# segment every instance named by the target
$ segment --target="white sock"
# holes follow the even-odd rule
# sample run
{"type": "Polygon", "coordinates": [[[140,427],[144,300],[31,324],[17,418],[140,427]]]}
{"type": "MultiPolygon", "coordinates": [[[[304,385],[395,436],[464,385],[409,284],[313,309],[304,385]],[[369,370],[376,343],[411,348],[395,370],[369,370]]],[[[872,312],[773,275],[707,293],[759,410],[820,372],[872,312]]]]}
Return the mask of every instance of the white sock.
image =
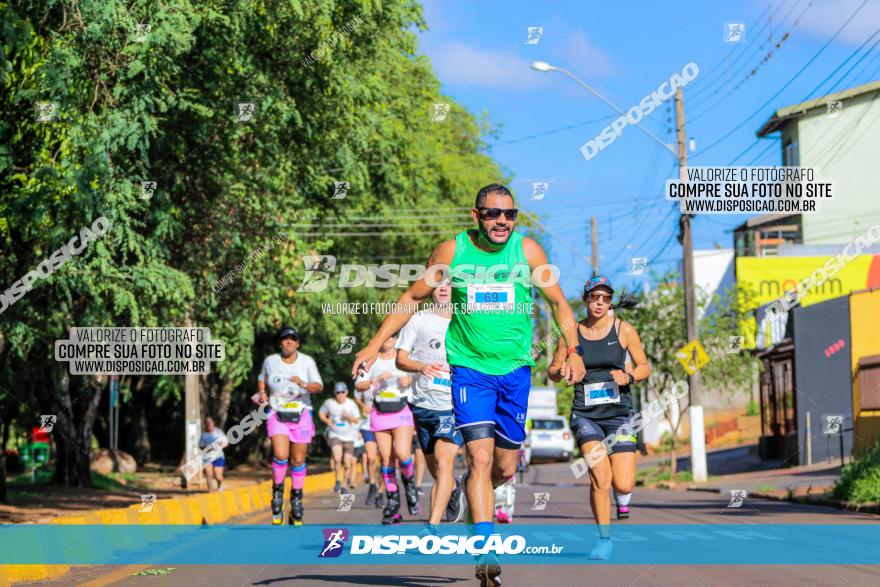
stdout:
{"type": "Polygon", "coordinates": [[[632,493],[619,494],[615,492],[616,499],[618,506],[623,507],[628,506],[630,502],[632,497],[632,493]]]}

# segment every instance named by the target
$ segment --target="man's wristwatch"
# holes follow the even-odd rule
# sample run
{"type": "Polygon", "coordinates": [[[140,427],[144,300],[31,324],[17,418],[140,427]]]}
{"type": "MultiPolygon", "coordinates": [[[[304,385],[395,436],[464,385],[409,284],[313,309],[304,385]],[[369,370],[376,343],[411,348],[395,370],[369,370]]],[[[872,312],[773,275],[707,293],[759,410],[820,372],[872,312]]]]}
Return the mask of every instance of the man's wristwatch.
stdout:
{"type": "Polygon", "coordinates": [[[576,345],[578,346],[571,347],[567,349],[567,356],[569,356],[575,353],[582,357],[583,355],[583,347],[580,345],[576,345]]]}
{"type": "Polygon", "coordinates": [[[629,373],[628,374],[628,385],[631,385],[635,383],[635,379],[633,374],[629,373]]]}

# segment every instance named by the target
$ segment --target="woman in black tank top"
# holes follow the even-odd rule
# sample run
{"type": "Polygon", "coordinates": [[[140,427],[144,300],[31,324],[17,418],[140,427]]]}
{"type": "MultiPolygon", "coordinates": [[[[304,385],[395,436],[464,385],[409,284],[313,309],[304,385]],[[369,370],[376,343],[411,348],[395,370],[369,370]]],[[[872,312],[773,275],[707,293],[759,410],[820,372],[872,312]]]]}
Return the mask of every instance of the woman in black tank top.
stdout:
{"type": "MultiPolygon", "coordinates": [[[[633,434],[631,384],[646,379],[650,373],[650,367],[637,332],[630,324],[614,317],[610,311],[613,288],[607,278],[598,276],[590,279],[584,286],[583,298],[588,308],[588,316],[578,324],[579,349],[587,371],[583,379],[576,383],[571,413],[571,426],[589,469],[591,484],[590,504],[599,529],[600,540],[588,558],[605,561],[611,557],[609,489],[615,488],[619,519],[629,517],[628,504],[635,481],[635,439],[633,434]],[[632,358],[635,369],[627,373],[626,362],[627,354],[632,358]]],[[[564,344],[558,344],[554,359],[547,372],[551,379],[557,381],[566,376],[564,344]]]]}

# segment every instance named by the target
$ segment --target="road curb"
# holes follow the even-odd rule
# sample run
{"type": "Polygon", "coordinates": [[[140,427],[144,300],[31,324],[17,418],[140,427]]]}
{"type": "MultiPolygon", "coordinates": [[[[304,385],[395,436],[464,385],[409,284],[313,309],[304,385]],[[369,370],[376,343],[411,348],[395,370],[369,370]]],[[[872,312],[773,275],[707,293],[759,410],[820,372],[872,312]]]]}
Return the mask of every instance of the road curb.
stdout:
{"type": "MultiPolygon", "coordinates": [[[[49,524],[93,524],[97,525],[154,524],[219,524],[237,516],[268,508],[271,500],[271,481],[264,481],[256,484],[212,493],[204,493],[158,500],[152,506],[150,511],[140,512],[142,505],[138,504],[123,508],[96,510],[53,519],[49,524]]],[[[70,571],[71,565],[49,565],[30,564],[26,565],[0,565],[0,587],[4,587],[18,583],[45,580],[59,577],[70,571]]],[[[335,478],[333,471],[307,476],[304,487],[306,493],[318,492],[333,489],[335,478]]],[[[285,478],[285,491],[289,496],[290,486],[290,477],[285,478]]]]}
{"type": "MultiPolygon", "coordinates": [[[[876,514],[880,514],[880,504],[874,503],[860,504],[816,495],[790,496],[754,491],[756,492],[748,492],[748,496],[763,499],[775,501],[782,501],[807,505],[817,505],[830,507],[862,513],[876,514]]],[[[721,488],[689,486],[686,491],[717,493],[715,494],[721,494],[721,488]]]]}

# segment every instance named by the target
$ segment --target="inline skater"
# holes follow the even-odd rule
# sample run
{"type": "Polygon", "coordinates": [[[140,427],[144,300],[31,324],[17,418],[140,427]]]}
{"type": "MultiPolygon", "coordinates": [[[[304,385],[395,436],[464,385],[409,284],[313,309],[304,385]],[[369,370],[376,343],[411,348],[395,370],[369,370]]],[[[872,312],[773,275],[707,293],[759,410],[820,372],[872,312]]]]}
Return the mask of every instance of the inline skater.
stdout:
{"type": "MultiPolygon", "coordinates": [[[[451,383],[456,427],[465,439],[468,467],[464,487],[476,535],[489,536],[493,529],[493,488],[507,481],[515,473],[519,447],[525,438],[524,428],[532,365],[532,284],[540,290],[567,343],[565,376],[570,383],[582,379],[584,372],[583,360],[576,352],[577,334],[574,316],[558,283],[558,276],[549,265],[543,249],[537,242],[514,232],[517,211],[510,190],[501,184],[489,184],[478,192],[472,214],[477,229],[466,230],[435,248],[428,261],[428,270],[399,298],[396,311],[388,316],[368,344],[356,355],[352,369],[353,374],[370,369],[384,340],[406,324],[415,310],[443,280],[445,266],[451,279],[453,312],[446,339],[447,360],[451,367],[451,383]]],[[[500,584],[500,566],[493,556],[479,558],[475,574],[484,586],[500,584]]]]}
{"type": "MultiPolygon", "coordinates": [[[[621,435],[618,430],[634,415],[630,385],[646,379],[650,373],[650,367],[638,334],[631,324],[614,317],[609,311],[614,290],[609,280],[601,275],[588,280],[583,289],[583,298],[588,308],[587,318],[578,324],[579,351],[583,354],[587,373],[576,383],[571,412],[571,429],[584,455],[590,455],[593,448],[609,435],[615,435],[616,442],[609,455],[605,455],[597,462],[588,459],[591,484],[590,503],[598,527],[600,540],[588,557],[594,560],[608,560],[611,556],[613,547],[610,535],[610,508],[609,489],[613,487],[618,496],[629,496],[634,485],[636,440],[634,435],[621,435]],[[626,373],[627,352],[634,362],[633,373],[626,373]]],[[[551,379],[557,381],[566,375],[565,349],[557,345],[555,356],[548,370],[551,379]]]]}
{"type": "Polygon", "coordinates": [[[397,368],[413,374],[411,409],[414,416],[418,442],[424,452],[427,467],[435,481],[431,490],[430,513],[427,528],[433,532],[441,521],[457,522],[461,519],[464,507],[460,481],[454,478],[455,457],[463,442],[461,434],[456,430],[452,406],[450,371],[446,361],[445,340],[452,314],[450,305],[451,287],[444,283],[432,292],[433,306],[414,315],[403,329],[397,342],[397,368]]]}
{"type": "Polygon", "coordinates": [[[289,524],[296,526],[302,525],[303,509],[303,488],[307,473],[305,463],[308,446],[316,432],[312,418],[311,394],[322,392],[323,383],[314,360],[309,356],[299,352],[300,338],[295,328],[287,326],[282,328],[278,334],[280,353],[270,355],[264,360],[258,379],[259,404],[269,402],[271,410],[267,423],[267,433],[271,440],[273,450],[272,469],[273,473],[272,506],[273,525],[281,525],[283,521],[283,505],[284,481],[290,461],[291,490],[289,524]]]}
{"type": "Polygon", "coordinates": [[[334,398],[326,399],[319,411],[319,417],[327,427],[328,433],[328,443],[331,450],[331,455],[334,462],[335,483],[334,492],[348,495],[349,491],[346,485],[352,477],[354,465],[354,436],[357,432],[356,426],[360,420],[360,413],[355,402],[348,397],[348,388],[344,382],[336,382],[334,390],[334,398]]]}
{"type": "Polygon", "coordinates": [[[412,449],[412,441],[414,424],[407,393],[412,378],[395,367],[396,352],[394,348],[396,337],[393,333],[381,344],[377,359],[366,374],[360,376],[356,384],[362,390],[369,386],[373,400],[370,416],[371,429],[375,436],[382,465],[381,474],[385,489],[387,501],[383,510],[382,524],[400,523],[400,494],[397,482],[396,463],[400,465],[405,497],[410,515],[418,515],[420,511],[414,473],[415,464],[412,449]]]}
{"type": "Polygon", "coordinates": [[[384,503],[384,497],[377,484],[378,447],[375,435],[370,428],[370,414],[373,404],[373,392],[368,379],[355,382],[354,400],[360,408],[363,416],[359,426],[359,430],[364,443],[365,464],[364,468],[366,480],[369,486],[365,502],[368,506],[372,504],[376,507],[382,507],[384,503]]]}

